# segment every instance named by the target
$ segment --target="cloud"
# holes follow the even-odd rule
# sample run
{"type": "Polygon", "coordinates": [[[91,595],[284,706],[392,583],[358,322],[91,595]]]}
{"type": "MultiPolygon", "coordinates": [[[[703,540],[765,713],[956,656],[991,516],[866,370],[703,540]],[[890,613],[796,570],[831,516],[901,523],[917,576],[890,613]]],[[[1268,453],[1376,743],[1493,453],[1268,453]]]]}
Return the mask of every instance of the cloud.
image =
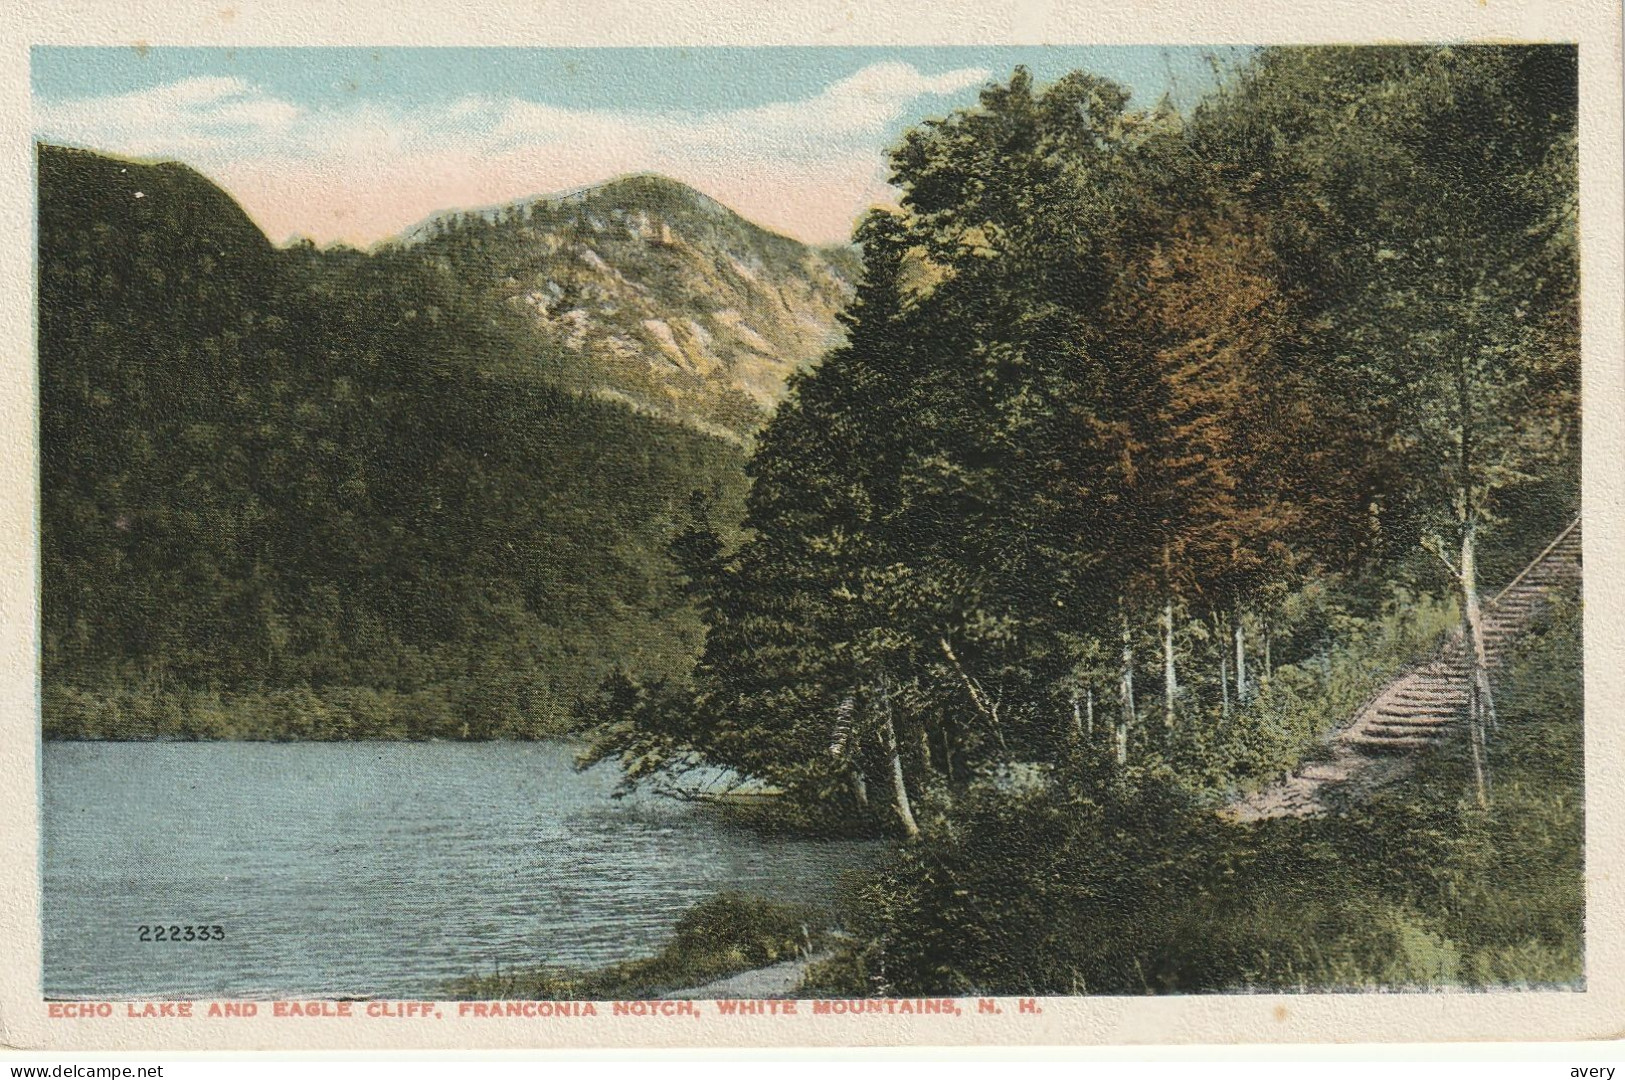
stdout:
{"type": "Polygon", "coordinates": [[[300,234],[324,242],[368,243],[394,234],[438,209],[484,205],[595,182],[621,173],[654,170],[695,185],[762,224],[817,243],[842,240],[863,208],[889,197],[882,154],[902,119],[921,99],[960,94],[987,81],[987,70],[966,68],[928,76],[906,63],[876,63],[830,85],[811,98],[708,113],[572,109],[516,98],[466,98],[433,107],[399,109],[367,101],[339,108],[307,108],[232,78],[194,78],[130,94],[35,103],[35,132],[39,138],[131,156],[181,158],[226,186],[274,239],[300,234]]]}
{"type": "Polygon", "coordinates": [[[276,100],[237,79],[220,77],[197,77],[146,90],[121,95],[38,104],[35,111],[36,132],[41,136],[124,153],[175,153],[215,148],[228,141],[253,142],[267,135],[291,130],[303,112],[296,106],[276,100]]]}

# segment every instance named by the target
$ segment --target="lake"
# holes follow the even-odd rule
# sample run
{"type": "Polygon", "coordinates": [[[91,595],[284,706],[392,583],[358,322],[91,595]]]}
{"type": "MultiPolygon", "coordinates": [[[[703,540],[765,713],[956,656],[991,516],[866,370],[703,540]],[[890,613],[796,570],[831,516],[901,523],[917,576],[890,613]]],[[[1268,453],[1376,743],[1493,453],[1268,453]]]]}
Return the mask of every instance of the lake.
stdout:
{"type": "Polygon", "coordinates": [[[51,998],[157,997],[434,996],[444,979],[536,964],[598,965],[657,952],[686,908],[723,890],[739,890],[787,900],[827,902],[836,896],[842,871],[869,864],[880,849],[871,843],[794,840],[763,836],[721,820],[715,809],[649,794],[612,799],[618,775],[608,766],[578,774],[568,743],[46,743],[42,752],[44,989],[51,998]],[[156,924],[221,926],[224,941],[141,942],[138,927],[156,924]]]}

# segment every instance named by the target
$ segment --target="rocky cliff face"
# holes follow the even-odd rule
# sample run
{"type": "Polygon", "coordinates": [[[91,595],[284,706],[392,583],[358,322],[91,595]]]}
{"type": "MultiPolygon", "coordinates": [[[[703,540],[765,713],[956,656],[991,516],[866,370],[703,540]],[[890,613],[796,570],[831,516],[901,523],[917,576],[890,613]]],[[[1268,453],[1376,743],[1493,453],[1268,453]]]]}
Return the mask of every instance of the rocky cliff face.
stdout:
{"type": "Polygon", "coordinates": [[[670,179],[640,174],[561,196],[533,199],[490,210],[439,215],[408,232],[398,243],[421,246],[503,301],[525,311],[558,360],[552,378],[575,390],[611,397],[734,439],[749,437],[784,396],[787,378],[841,340],[836,315],[851,295],[859,264],[853,250],[811,247],[760,228],[705,195],[670,179]]]}

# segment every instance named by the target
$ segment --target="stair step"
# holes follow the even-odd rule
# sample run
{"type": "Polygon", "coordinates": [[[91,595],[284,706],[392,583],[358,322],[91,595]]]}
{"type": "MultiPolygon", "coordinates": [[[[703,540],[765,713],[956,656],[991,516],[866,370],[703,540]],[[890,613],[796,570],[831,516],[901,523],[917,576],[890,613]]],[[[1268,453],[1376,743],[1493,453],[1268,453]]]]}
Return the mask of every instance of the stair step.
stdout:
{"type": "Polygon", "coordinates": [[[1365,726],[1364,731],[1368,734],[1383,732],[1407,734],[1438,730],[1450,727],[1457,719],[1453,717],[1384,717],[1372,718],[1365,726]]]}
{"type": "Polygon", "coordinates": [[[1448,718],[1407,718],[1379,717],[1368,721],[1355,733],[1384,737],[1418,735],[1441,732],[1451,729],[1455,721],[1448,718]]]}
{"type": "Polygon", "coordinates": [[[1450,728],[1371,728],[1357,733],[1354,738],[1367,740],[1369,745],[1388,745],[1396,743],[1408,745],[1419,740],[1433,746],[1442,740],[1449,734],[1450,728]]]}
{"type": "Polygon", "coordinates": [[[1431,748],[1435,744],[1434,740],[1425,738],[1386,738],[1376,739],[1359,736],[1349,736],[1346,741],[1357,749],[1368,753],[1379,754],[1396,754],[1431,748]]]}
{"type": "Polygon", "coordinates": [[[1445,723],[1452,721],[1461,715],[1463,709],[1447,709],[1403,710],[1380,707],[1370,717],[1370,722],[1383,723],[1389,722],[1402,723],[1411,721],[1445,723]]]}
{"type": "Polygon", "coordinates": [[[1417,690],[1405,687],[1395,688],[1377,699],[1377,703],[1383,705],[1396,705],[1416,707],[1449,707],[1464,702],[1468,696],[1467,687],[1463,686],[1455,690],[1437,691],[1417,690]]]}

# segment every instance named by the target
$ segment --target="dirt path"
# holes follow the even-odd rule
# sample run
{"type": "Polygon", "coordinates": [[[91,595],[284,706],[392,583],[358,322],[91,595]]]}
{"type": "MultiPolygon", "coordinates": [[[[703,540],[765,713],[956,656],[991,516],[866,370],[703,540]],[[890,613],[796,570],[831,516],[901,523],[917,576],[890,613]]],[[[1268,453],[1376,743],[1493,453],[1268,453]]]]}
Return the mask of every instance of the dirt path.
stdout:
{"type": "Polygon", "coordinates": [[[790,997],[800,985],[811,965],[829,959],[834,953],[824,952],[810,957],[783,962],[766,967],[750,970],[696,987],[670,992],[663,996],[672,999],[765,999],[790,997]]]}

